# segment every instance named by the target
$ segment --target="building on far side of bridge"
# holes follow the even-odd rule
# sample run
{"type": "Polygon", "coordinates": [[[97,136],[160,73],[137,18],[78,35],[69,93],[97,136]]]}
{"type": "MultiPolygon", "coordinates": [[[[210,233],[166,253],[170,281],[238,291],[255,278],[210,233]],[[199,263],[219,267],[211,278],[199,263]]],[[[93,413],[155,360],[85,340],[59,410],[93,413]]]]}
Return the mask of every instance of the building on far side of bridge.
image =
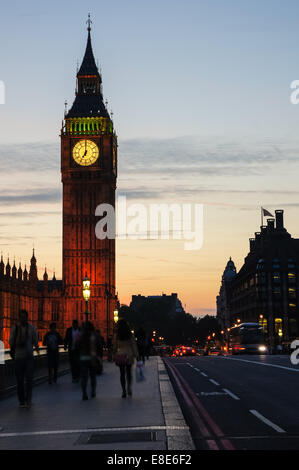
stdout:
{"type": "Polygon", "coordinates": [[[299,276],[299,239],[294,239],[284,226],[284,217],[283,210],[275,210],[275,218],[269,218],[266,225],[261,226],[261,230],[255,233],[255,237],[250,239],[250,250],[240,270],[228,280],[222,277],[222,284],[217,301],[217,317],[222,327],[230,327],[236,323],[249,322],[259,322],[262,326],[268,337],[270,345],[281,343],[287,344],[294,339],[299,337],[299,306],[298,302],[299,290],[298,280],[299,276]]]}

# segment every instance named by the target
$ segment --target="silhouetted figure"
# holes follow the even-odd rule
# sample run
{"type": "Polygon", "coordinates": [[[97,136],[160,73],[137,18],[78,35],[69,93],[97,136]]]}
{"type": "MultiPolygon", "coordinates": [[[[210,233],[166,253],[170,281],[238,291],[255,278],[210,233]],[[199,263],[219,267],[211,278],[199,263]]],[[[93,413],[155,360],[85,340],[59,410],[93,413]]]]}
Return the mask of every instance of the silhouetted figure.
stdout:
{"type": "Polygon", "coordinates": [[[96,369],[96,373],[99,375],[101,375],[103,371],[103,350],[105,342],[103,337],[99,329],[98,328],[95,332],[96,334],[97,354],[98,359],[98,363],[96,369]]]}
{"type": "Polygon", "coordinates": [[[113,357],[113,347],[112,340],[111,336],[108,336],[106,345],[107,349],[107,358],[109,362],[111,362],[113,358],[112,355],[113,357]]]}
{"type": "Polygon", "coordinates": [[[90,377],[91,385],[91,397],[96,397],[96,364],[98,347],[97,336],[95,332],[93,324],[90,322],[85,322],[82,327],[82,332],[79,339],[77,343],[77,347],[79,352],[80,368],[81,377],[82,397],[83,400],[88,400],[87,389],[88,377],[90,377]]]}
{"type": "Polygon", "coordinates": [[[48,377],[49,384],[52,384],[52,381],[57,382],[57,378],[59,362],[59,345],[63,344],[63,340],[59,333],[56,330],[56,323],[54,322],[50,324],[50,331],[44,336],[43,345],[47,347],[47,353],[48,367],[49,379],[48,377]]]}
{"type": "Polygon", "coordinates": [[[145,362],[146,346],[146,334],[145,330],[141,327],[140,327],[137,332],[136,335],[138,351],[139,359],[144,362],[145,362]]]}
{"type": "Polygon", "coordinates": [[[68,349],[70,365],[72,377],[72,382],[79,382],[80,376],[80,370],[78,350],[76,344],[80,336],[80,331],[78,321],[74,320],[71,327],[67,329],[64,341],[64,349],[66,350],[68,349]]]}
{"type": "Polygon", "coordinates": [[[117,323],[116,333],[115,331],[113,344],[113,348],[115,363],[119,366],[120,370],[120,380],[123,392],[121,397],[125,398],[127,393],[130,397],[132,394],[132,390],[131,386],[132,382],[132,374],[131,370],[135,358],[138,359],[138,352],[136,342],[126,321],[122,319],[117,323]],[[127,384],[127,390],[125,389],[127,384]]]}
{"type": "Polygon", "coordinates": [[[145,346],[145,355],[147,359],[148,361],[149,359],[149,357],[151,353],[151,343],[150,336],[146,331],[145,346]]]}
{"type": "Polygon", "coordinates": [[[32,324],[28,323],[28,312],[25,310],[20,310],[19,316],[19,320],[16,325],[13,326],[11,330],[9,342],[11,350],[11,355],[15,362],[15,369],[17,384],[17,390],[20,407],[25,407],[30,408],[32,403],[32,387],[34,371],[33,346],[39,353],[38,336],[35,328],[32,324]]]}
{"type": "Polygon", "coordinates": [[[97,355],[101,358],[103,358],[103,349],[105,341],[104,340],[103,335],[102,337],[101,332],[98,328],[95,332],[96,333],[97,341],[97,355]]]}

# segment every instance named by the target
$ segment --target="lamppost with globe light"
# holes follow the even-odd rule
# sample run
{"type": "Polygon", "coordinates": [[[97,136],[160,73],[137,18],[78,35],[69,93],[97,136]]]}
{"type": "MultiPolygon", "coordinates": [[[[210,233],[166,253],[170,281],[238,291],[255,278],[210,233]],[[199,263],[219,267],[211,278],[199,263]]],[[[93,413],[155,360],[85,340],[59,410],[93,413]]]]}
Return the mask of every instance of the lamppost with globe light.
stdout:
{"type": "Polygon", "coordinates": [[[118,310],[116,308],[114,311],[114,325],[116,326],[118,322],[119,318],[118,314],[118,310]]]}
{"type": "Polygon", "coordinates": [[[90,298],[90,280],[87,275],[87,273],[86,272],[85,276],[82,281],[82,285],[83,297],[86,303],[85,318],[86,316],[86,325],[88,321],[89,310],[88,312],[88,302],[90,298]]]}

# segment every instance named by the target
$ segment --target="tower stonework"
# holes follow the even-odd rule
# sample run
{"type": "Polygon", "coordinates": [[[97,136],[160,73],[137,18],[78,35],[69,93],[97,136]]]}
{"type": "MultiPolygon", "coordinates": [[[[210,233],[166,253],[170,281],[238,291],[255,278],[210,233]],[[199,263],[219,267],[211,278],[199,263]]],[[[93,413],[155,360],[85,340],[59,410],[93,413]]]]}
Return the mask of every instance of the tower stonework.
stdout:
{"type": "Polygon", "coordinates": [[[61,132],[61,170],[63,189],[63,263],[64,323],[65,327],[70,326],[73,319],[84,320],[85,303],[82,297],[82,280],[86,274],[91,279],[91,295],[89,303],[89,318],[105,337],[113,332],[113,311],[116,303],[115,290],[115,239],[107,239],[101,240],[96,237],[95,228],[99,218],[95,216],[97,205],[105,203],[115,207],[115,197],[117,170],[117,140],[112,121],[103,101],[102,86],[102,79],[95,61],[92,49],[89,23],[86,51],[80,68],[77,75],[76,97],[70,110],[66,113],[61,132]]]}

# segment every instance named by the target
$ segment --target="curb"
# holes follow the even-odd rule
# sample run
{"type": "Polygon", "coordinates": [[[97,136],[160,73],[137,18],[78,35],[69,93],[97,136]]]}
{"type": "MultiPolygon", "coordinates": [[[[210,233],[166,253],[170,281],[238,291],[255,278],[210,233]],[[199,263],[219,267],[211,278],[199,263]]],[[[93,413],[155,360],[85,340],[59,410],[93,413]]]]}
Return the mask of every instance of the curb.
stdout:
{"type": "Polygon", "coordinates": [[[163,361],[159,356],[157,363],[158,369],[158,375],[162,406],[166,428],[167,448],[169,450],[196,450],[191,436],[190,429],[185,420],[171,383],[169,376],[163,361]],[[183,429],[177,429],[178,426],[183,429]]]}

